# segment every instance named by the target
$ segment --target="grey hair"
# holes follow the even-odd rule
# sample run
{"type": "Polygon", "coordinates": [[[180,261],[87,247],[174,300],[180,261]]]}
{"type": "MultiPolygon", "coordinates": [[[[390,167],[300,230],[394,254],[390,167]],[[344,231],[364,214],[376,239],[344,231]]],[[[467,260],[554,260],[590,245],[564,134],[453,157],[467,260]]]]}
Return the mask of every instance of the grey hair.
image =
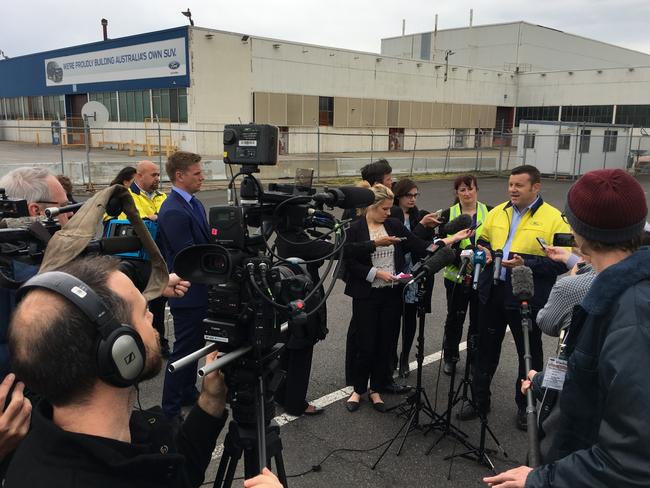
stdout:
{"type": "Polygon", "coordinates": [[[11,198],[24,199],[29,203],[51,200],[50,190],[48,184],[48,178],[54,176],[47,168],[34,168],[24,167],[13,170],[0,179],[0,188],[4,188],[7,196],[11,198]]]}

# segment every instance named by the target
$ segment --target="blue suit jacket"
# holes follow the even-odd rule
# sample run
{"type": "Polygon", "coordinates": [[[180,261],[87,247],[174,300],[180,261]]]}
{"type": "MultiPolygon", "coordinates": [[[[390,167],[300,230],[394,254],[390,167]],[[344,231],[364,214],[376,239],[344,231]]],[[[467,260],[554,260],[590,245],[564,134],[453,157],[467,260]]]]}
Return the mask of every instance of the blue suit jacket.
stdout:
{"type": "MultiPolygon", "coordinates": [[[[172,190],[169,196],[162,204],[158,217],[158,229],[159,243],[170,272],[174,271],[173,262],[176,255],[182,250],[190,246],[209,243],[209,229],[206,223],[200,220],[189,203],[185,201],[181,195],[172,190]]],[[[177,308],[202,307],[207,306],[207,285],[193,283],[188,292],[183,298],[169,298],[170,307],[177,308]]],[[[204,212],[204,206],[200,204],[204,212]]]]}

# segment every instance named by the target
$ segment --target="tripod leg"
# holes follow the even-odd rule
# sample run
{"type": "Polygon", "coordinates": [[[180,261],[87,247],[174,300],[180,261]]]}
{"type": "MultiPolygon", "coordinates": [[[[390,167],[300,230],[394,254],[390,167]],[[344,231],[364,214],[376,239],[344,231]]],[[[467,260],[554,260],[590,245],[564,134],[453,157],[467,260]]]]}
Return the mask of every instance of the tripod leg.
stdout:
{"type": "Polygon", "coordinates": [[[282,455],[281,451],[275,454],[275,461],[277,476],[281,483],[284,488],[288,488],[287,478],[284,464],[282,455]]]}
{"type": "MultiPolygon", "coordinates": [[[[408,418],[403,424],[395,435],[390,441],[384,450],[380,455],[377,460],[370,469],[374,470],[384,456],[399,436],[402,431],[410,424],[412,416],[413,418],[413,413],[411,413],[408,418]]],[[[416,410],[412,405],[411,409],[416,412],[416,410]]]]}

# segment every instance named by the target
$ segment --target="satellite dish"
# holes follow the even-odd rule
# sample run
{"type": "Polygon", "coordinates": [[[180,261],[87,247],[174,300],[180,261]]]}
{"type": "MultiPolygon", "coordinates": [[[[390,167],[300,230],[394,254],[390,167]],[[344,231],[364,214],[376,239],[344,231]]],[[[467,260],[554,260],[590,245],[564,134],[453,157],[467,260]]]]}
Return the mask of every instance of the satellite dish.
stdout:
{"type": "Polygon", "coordinates": [[[87,122],[90,128],[103,128],[109,119],[109,113],[106,107],[101,103],[97,101],[90,101],[83,105],[81,112],[82,116],[87,122]]]}

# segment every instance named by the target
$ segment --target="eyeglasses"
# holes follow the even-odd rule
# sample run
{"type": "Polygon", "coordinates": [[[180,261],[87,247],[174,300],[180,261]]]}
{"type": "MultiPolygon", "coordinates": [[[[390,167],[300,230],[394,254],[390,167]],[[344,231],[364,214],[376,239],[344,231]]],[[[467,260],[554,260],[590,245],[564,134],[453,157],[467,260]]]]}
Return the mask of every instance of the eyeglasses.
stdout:
{"type": "Polygon", "coordinates": [[[404,194],[404,197],[411,198],[417,198],[419,194],[419,193],[415,192],[417,193],[410,193],[404,194]]]}

